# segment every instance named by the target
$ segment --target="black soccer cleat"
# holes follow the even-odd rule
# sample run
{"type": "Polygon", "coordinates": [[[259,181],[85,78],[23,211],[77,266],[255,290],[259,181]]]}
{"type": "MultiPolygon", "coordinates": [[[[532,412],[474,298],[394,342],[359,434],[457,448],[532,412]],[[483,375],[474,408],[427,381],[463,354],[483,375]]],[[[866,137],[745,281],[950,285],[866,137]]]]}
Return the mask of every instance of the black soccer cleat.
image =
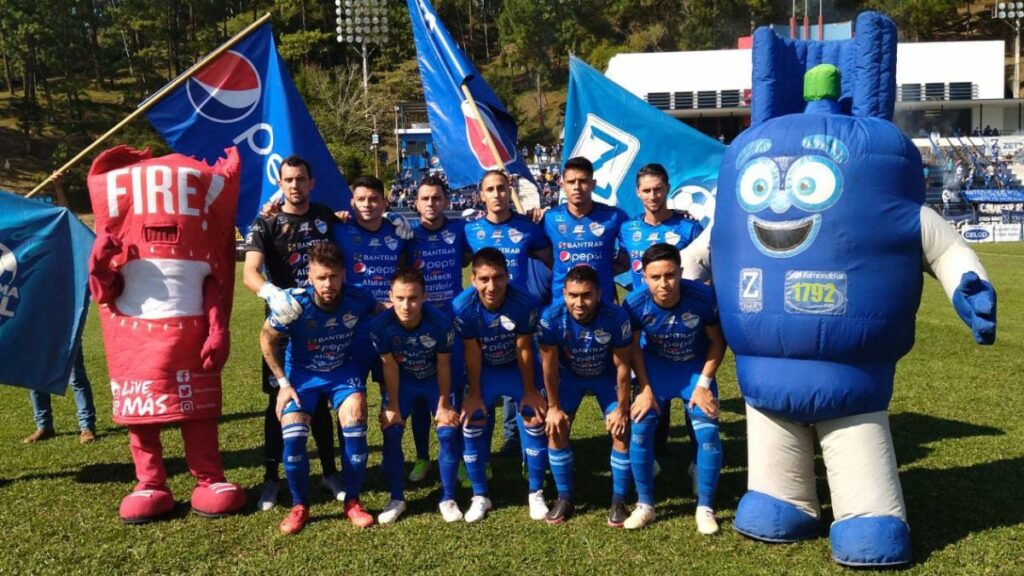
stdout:
{"type": "Polygon", "coordinates": [[[622,527],[624,522],[629,516],[629,510],[623,502],[615,502],[609,509],[607,515],[607,526],[617,528],[622,527]]]}
{"type": "Polygon", "coordinates": [[[575,506],[568,500],[562,499],[558,499],[545,517],[546,522],[550,525],[558,525],[563,523],[575,514],[575,506]]]}

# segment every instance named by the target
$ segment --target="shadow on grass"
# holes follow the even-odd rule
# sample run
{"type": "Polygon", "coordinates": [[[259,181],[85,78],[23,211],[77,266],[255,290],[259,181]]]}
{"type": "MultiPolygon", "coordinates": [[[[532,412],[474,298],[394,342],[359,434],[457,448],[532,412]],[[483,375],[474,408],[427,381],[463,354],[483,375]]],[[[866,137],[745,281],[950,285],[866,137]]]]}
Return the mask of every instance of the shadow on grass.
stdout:
{"type": "Polygon", "coordinates": [[[948,439],[982,436],[998,436],[1005,435],[1005,431],[997,428],[941,418],[912,412],[890,415],[891,428],[896,450],[897,460],[902,465],[910,464],[927,457],[933,449],[928,445],[948,439]]]}

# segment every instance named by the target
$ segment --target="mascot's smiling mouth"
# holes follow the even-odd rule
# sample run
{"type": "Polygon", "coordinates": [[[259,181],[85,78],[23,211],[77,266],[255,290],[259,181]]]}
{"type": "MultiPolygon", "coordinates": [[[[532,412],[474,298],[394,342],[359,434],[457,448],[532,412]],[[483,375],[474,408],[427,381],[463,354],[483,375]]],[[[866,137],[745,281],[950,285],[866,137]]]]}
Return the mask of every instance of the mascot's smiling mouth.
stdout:
{"type": "Polygon", "coordinates": [[[751,239],[755,246],[763,253],[771,257],[784,258],[795,256],[810,247],[817,235],[820,226],[821,216],[816,214],[798,220],[780,221],[768,221],[760,219],[752,215],[748,216],[748,228],[751,239]]]}

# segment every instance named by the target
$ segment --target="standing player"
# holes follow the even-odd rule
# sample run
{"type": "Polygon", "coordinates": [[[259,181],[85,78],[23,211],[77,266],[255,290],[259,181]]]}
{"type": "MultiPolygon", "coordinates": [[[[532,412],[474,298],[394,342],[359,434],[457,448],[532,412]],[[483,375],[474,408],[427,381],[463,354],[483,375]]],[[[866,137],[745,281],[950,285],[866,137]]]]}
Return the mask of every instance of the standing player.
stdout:
{"type": "Polygon", "coordinates": [[[613,303],[617,300],[613,276],[628,269],[628,260],[625,254],[619,251],[616,244],[620,228],[627,218],[622,209],[594,202],[592,195],[594,184],[592,163],[584,157],[575,157],[567,161],[563,173],[563,191],[568,202],[546,211],[543,220],[544,232],[551,241],[556,255],[553,268],[552,294],[561,294],[566,275],[570,269],[578,264],[587,264],[597,271],[602,297],[605,302],[613,303]]]}
{"type": "MultiPolygon", "coordinates": [[[[530,218],[513,212],[510,206],[512,188],[507,174],[499,170],[491,170],[484,174],[479,186],[481,200],[485,203],[485,217],[465,223],[466,240],[473,254],[486,247],[497,248],[506,258],[510,283],[542,301],[540,286],[531,286],[531,259],[541,262],[549,269],[552,265],[552,256],[550,244],[542,228],[530,218]]],[[[506,398],[503,407],[504,419],[503,430],[505,444],[502,448],[502,453],[519,452],[516,440],[518,428],[512,415],[518,411],[514,402],[506,398]]]]}
{"type": "MultiPolygon", "coordinates": [[[[415,207],[420,219],[412,222],[413,237],[409,243],[409,260],[412,268],[420,270],[425,277],[427,300],[430,304],[452,315],[452,301],[462,290],[462,268],[468,261],[467,246],[465,242],[464,220],[446,218],[445,211],[449,205],[447,186],[441,178],[427,175],[419,184],[415,201],[415,207]]],[[[428,403],[418,400],[413,406],[410,420],[416,452],[416,461],[409,475],[409,481],[417,482],[424,479],[430,467],[429,444],[430,414],[428,403]]],[[[459,344],[452,352],[452,390],[457,406],[460,402],[465,383],[465,373],[463,347],[459,344]]],[[[461,458],[461,441],[458,452],[461,458]]]]}
{"type": "Polygon", "coordinates": [[[641,528],[654,520],[653,477],[653,433],[657,426],[659,408],[676,396],[682,399],[693,424],[697,450],[696,467],[698,489],[696,516],[697,530],[704,535],[718,532],[713,505],[722,463],[721,445],[718,423],[718,393],[715,375],[725,353],[726,344],[720,328],[715,294],[709,286],[696,281],[682,280],[679,250],[671,244],[659,243],[647,249],[642,259],[646,288],[632,292],[627,298],[624,306],[633,325],[633,368],[637,376],[638,392],[631,410],[633,428],[630,455],[639,503],[624,525],[628,529],[641,528]]]}
{"type": "Polygon", "coordinates": [[[562,300],[547,308],[541,316],[538,334],[548,406],[546,418],[550,466],[558,491],[558,499],[545,518],[549,524],[561,524],[575,513],[572,499],[573,477],[573,453],[569,443],[570,431],[577,410],[585,394],[594,394],[604,415],[606,429],[612,436],[611,466],[613,490],[612,504],[607,519],[609,526],[620,527],[628,515],[624,501],[632,486],[629,455],[628,434],[631,375],[630,366],[632,335],[630,321],[625,311],[617,305],[603,302],[597,272],[587,265],[578,265],[566,273],[562,300]]]}
{"type": "MultiPolygon", "coordinates": [[[[667,202],[669,187],[668,173],[662,165],[654,163],[643,166],[636,175],[637,195],[645,209],[643,214],[623,224],[619,236],[619,242],[629,255],[634,292],[645,287],[642,262],[644,250],[657,243],[666,243],[682,250],[694,242],[703,231],[702,226],[686,214],[668,209],[667,202]]],[[[671,402],[662,407],[658,428],[655,434],[655,458],[662,458],[667,448],[671,416],[671,402]]],[[[702,279],[707,276],[707,270],[700,266],[686,266],[683,271],[685,278],[702,279]]],[[[693,447],[695,441],[691,423],[687,419],[687,430],[693,447]]],[[[689,472],[695,479],[695,445],[689,472]]],[[[661,470],[655,459],[655,476],[661,470]]]]}
{"type": "Polygon", "coordinates": [[[405,510],[402,436],[404,432],[404,420],[410,413],[415,402],[423,400],[431,407],[430,412],[436,414],[442,493],[439,509],[446,523],[461,520],[462,514],[454,499],[457,481],[459,418],[453,407],[451,388],[451,359],[455,336],[452,317],[448,312],[430,305],[423,306],[427,299],[424,275],[418,270],[402,268],[392,277],[390,295],[392,308],[381,313],[372,323],[371,335],[376,349],[382,360],[386,393],[380,416],[383,433],[384,468],[392,498],[378,519],[381,524],[394,523],[405,510]]]}
{"type": "MultiPolygon", "coordinates": [[[[244,285],[267,302],[268,310],[285,323],[295,318],[301,311],[288,289],[308,286],[308,251],[317,244],[329,242],[336,218],[328,207],[308,201],[315,182],[309,162],[297,156],[290,156],[281,162],[279,183],[283,198],[282,207],[271,215],[257,217],[250,228],[246,241],[243,274],[244,285]]],[[[275,505],[279,489],[278,469],[283,449],[281,430],[276,413],[277,381],[264,360],[262,364],[263,391],[269,396],[264,416],[264,482],[257,506],[262,510],[270,510],[275,505]]],[[[312,429],[323,471],[321,484],[339,500],[345,498],[335,462],[331,418],[327,403],[323,400],[305,408],[312,412],[312,429]]]]}
{"type": "Polygon", "coordinates": [[[521,409],[517,417],[526,454],[530,493],[528,499],[531,519],[542,520],[548,512],[542,491],[547,459],[547,444],[544,428],[546,403],[535,383],[536,370],[532,336],[535,331],[538,313],[536,300],[525,291],[510,284],[506,259],[498,249],[489,247],[477,251],[472,260],[472,286],[460,294],[454,302],[456,328],[465,346],[468,387],[462,410],[464,442],[464,458],[474,495],[465,516],[466,522],[474,522],[483,518],[492,506],[488,493],[486,466],[490,456],[491,434],[485,418],[499,396],[508,396],[518,401],[521,409]]]}
{"type": "Polygon", "coordinates": [[[343,284],[345,275],[340,253],[334,243],[315,244],[309,251],[309,286],[295,298],[302,312],[286,326],[273,314],[264,324],[260,337],[263,356],[280,385],[275,408],[283,434],[285,471],[294,506],[279,528],[286,534],[295,534],[302,530],[309,517],[307,440],[312,409],[323,398],[328,398],[336,409],[346,445],[345,480],[345,513],[355,526],[367,527],[373,524],[373,517],[364,510],[359,499],[367,462],[365,373],[353,356],[357,330],[380,306],[367,291],[343,284]],[[285,362],[282,367],[279,343],[284,336],[289,337],[285,362]]]}

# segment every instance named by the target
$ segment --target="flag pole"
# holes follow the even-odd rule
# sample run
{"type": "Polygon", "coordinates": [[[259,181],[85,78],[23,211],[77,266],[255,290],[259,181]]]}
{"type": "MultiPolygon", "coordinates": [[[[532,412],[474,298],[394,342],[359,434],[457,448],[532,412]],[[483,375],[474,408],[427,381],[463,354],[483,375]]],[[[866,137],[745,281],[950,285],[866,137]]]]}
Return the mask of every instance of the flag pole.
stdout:
{"type": "MultiPolygon", "coordinates": [[[[501,157],[488,129],[467,85],[462,84],[461,89],[471,108],[475,119],[478,123],[485,141],[494,158],[502,166],[502,170],[505,170],[504,162],[501,157]]],[[[515,187],[511,187],[511,197],[517,212],[521,214],[525,214],[521,200],[515,187]]]]}
{"type": "Polygon", "coordinates": [[[242,39],[271,18],[271,13],[268,12],[231,38],[151,96],[143,102],[140,106],[58,169],[49,175],[46,179],[27,194],[26,198],[32,197],[48,184],[71,168],[99,146],[105,140],[136,118],[144,113],[166,95],[180,86],[201,69],[242,40],[242,39]]]}

